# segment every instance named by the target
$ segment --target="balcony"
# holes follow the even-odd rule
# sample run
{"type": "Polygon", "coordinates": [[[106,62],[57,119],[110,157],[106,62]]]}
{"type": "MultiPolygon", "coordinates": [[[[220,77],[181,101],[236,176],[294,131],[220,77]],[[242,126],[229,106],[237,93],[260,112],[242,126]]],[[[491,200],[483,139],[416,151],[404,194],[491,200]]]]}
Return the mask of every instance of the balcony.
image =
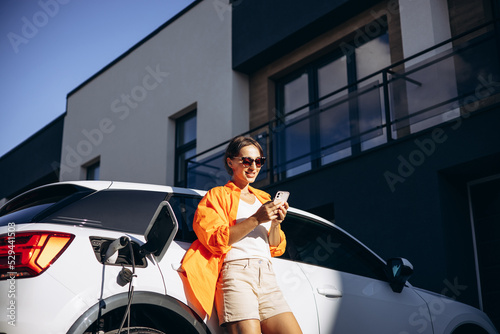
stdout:
{"type": "MultiPolygon", "coordinates": [[[[268,159],[257,180],[259,185],[270,184],[356,156],[431,128],[446,125],[457,127],[471,115],[498,107],[500,102],[500,54],[499,21],[495,20],[432,47],[363,78],[356,82],[333,92],[312,103],[304,105],[243,134],[252,136],[259,141],[267,155],[268,159]],[[317,131],[310,131],[310,123],[315,123],[317,131]]],[[[186,160],[186,178],[188,187],[206,189],[225,183],[229,178],[224,168],[222,159],[227,141],[186,160]]]]}

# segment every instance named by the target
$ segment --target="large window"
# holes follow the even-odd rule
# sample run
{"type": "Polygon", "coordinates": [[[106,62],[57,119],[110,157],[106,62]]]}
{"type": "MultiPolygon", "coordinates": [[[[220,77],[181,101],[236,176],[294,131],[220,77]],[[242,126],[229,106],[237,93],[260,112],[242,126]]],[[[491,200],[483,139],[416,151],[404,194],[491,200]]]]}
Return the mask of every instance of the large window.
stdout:
{"type": "Polygon", "coordinates": [[[201,197],[188,196],[178,195],[174,195],[167,199],[172,207],[178,221],[178,231],[174,239],[174,240],[188,242],[193,242],[197,238],[193,229],[193,221],[196,210],[201,199],[201,197]]]}
{"type": "Polygon", "coordinates": [[[391,64],[388,35],[384,27],[380,34],[369,40],[365,38],[361,44],[359,39],[348,45],[344,45],[327,56],[306,66],[277,82],[277,118],[280,122],[278,129],[278,140],[275,147],[277,160],[276,169],[281,176],[288,177],[313,169],[383,143],[386,139],[382,125],[385,121],[382,91],[379,86],[383,76],[373,76],[368,79],[362,79],[391,64]]]}
{"type": "Polygon", "coordinates": [[[186,160],[195,155],[196,151],[196,110],[195,110],[176,120],[176,142],[175,159],[176,163],[175,170],[175,185],[178,186],[185,187],[186,185],[185,175],[186,165],[186,160]]]}

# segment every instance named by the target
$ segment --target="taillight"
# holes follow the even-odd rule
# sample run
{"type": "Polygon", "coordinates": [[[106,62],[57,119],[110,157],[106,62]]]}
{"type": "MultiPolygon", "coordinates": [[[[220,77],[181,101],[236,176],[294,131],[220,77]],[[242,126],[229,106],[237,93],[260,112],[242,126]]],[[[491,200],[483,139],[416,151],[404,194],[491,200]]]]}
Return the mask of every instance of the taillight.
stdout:
{"type": "Polygon", "coordinates": [[[66,233],[42,231],[35,231],[33,232],[25,232],[0,236],[0,280],[15,278],[33,277],[39,275],[52,265],[68,246],[74,238],[74,235],[66,233]]]}

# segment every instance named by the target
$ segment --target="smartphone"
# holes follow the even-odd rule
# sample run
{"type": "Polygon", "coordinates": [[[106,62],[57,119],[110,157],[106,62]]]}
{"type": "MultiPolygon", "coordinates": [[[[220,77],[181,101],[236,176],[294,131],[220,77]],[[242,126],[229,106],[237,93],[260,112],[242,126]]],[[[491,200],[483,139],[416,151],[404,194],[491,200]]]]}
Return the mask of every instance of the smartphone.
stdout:
{"type": "Polygon", "coordinates": [[[288,199],[290,194],[288,191],[278,191],[275,196],[274,201],[275,203],[282,202],[287,202],[288,199]]]}

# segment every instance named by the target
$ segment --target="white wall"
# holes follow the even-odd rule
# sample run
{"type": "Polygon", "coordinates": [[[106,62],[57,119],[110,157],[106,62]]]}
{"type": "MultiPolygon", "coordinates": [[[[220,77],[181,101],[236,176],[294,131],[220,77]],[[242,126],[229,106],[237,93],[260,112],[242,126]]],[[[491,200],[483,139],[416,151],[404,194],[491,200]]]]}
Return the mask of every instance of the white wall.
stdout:
{"type": "MultiPolygon", "coordinates": [[[[449,20],[448,6],[446,0],[399,0],[399,4],[404,56],[406,58],[446,40],[451,38],[451,34],[449,20]]],[[[446,49],[452,47],[449,45],[439,50],[446,49]]]]}
{"type": "Polygon", "coordinates": [[[248,81],[246,77],[231,70],[231,11],[215,7],[211,1],[202,1],[146,42],[74,93],[68,98],[67,115],[65,120],[60,181],[85,179],[82,166],[100,157],[100,178],[105,179],[167,184],[174,184],[175,121],[171,117],[176,117],[189,106],[197,106],[197,152],[202,151],[231,138],[235,134],[247,131],[249,126],[248,81]]]}
{"type": "MultiPolygon", "coordinates": [[[[399,0],[403,49],[405,58],[412,56],[426,49],[434,46],[451,38],[450,21],[447,0],[399,0]]],[[[421,86],[417,86],[410,82],[406,83],[408,97],[407,101],[409,113],[414,113],[448,100],[457,97],[456,76],[454,58],[450,57],[419,73],[411,74],[410,77],[420,82],[421,86]]],[[[410,118],[410,128],[413,133],[460,116],[460,110],[452,103],[438,107],[416,118],[410,118]]],[[[447,43],[439,48],[415,58],[405,63],[406,70],[421,66],[422,62],[451,51],[452,43],[447,43]]]]}

